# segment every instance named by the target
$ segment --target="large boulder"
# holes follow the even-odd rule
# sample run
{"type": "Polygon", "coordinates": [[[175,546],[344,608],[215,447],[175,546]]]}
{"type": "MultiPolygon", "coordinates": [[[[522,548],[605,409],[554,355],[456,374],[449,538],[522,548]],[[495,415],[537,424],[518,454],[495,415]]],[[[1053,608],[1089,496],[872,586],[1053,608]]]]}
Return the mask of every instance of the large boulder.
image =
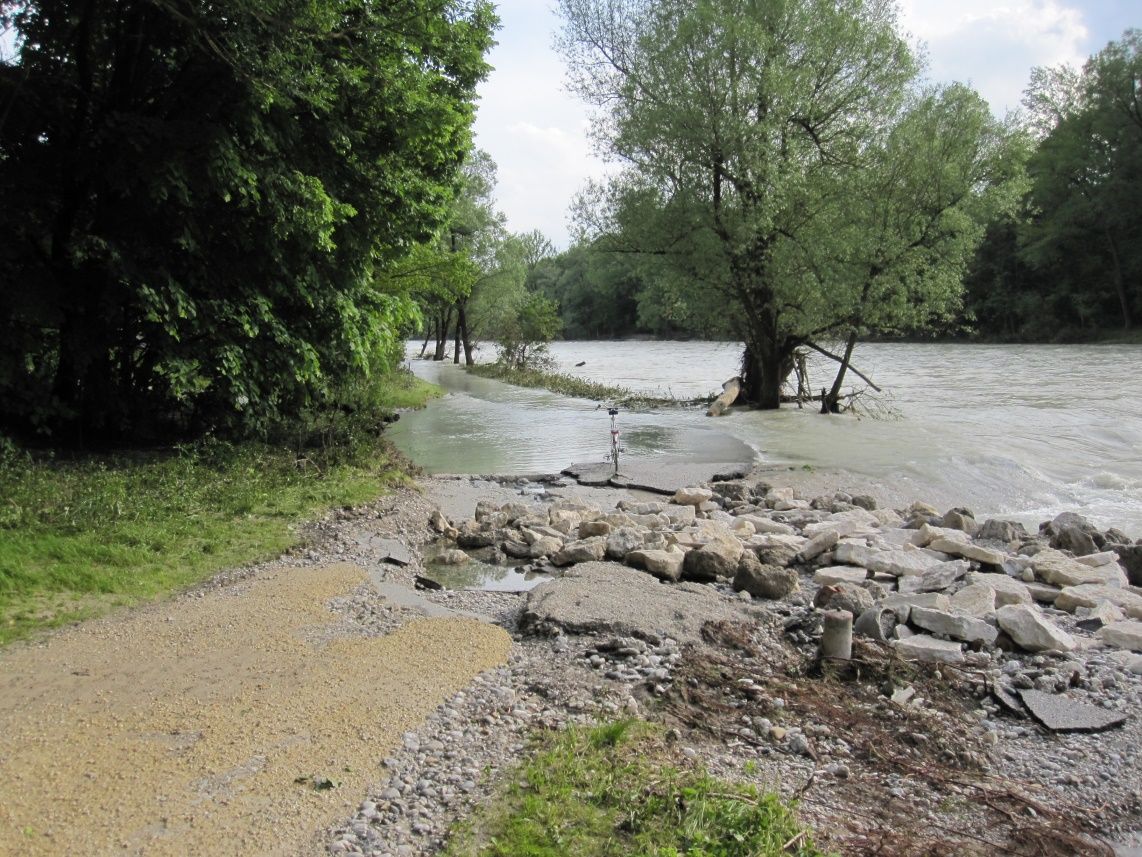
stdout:
{"type": "Polygon", "coordinates": [[[1005,553],[969,542],[964,542],[957,539],[942,536],[929,542],[928,547],[933,550],[990,565],[1001,566],[1006,558],[1005,553]]]}
{"type": "Polygon", "coordinates": [[[626,562],[634,567],[641,568],[661,580],[676,582],[681,579],[685,555],[681,550],[638,549],[626,554],[626,562]]]}
{"type": "Polygon", "coordinates": [[[1110,547],[1115,551],[1119,559],[1119,563],[1124,570],[1131,585],[1142,586],[1142,544],[1115,544],[1110,547]]]}
{"type": "Polygon", "coordinates": [[[1072,512],[1066,512],[1059,515],[1054,519],[1040,526],[1040,532],[1048,537],[1050,546],[1057,549],[1069,551],[1077,556],[1094,553],[1105,547],[1105,539],[1097,529],[1082,516],[1072,512]]]}
{"type": "Polygon", "coordinates": [[[969,567],[967,562],[960,560],[939,563],[921,574],[899,578],[898,588],[900,592],[905,593],[934,592],[946,589],[967,573],[969,567]]]}
{"type": "Polygon", "coordinates": [[[1002,542],[1009,544],[1020,542],[1028,538],[1028,534],[1023,525],[1017,522],[997,519],[988,519],[975,534],[975,538],[981,540],[990,540],[1002,542]]]}
{"type": "Polygon", "coordinates": [[[1051,651],[1066,652],[1073,651],[1077,646],[1076,639],[1049,621],[1034,607],[1026,605],[1007,605],[996,611],[996,619],[1000,627],[1020,648],[1030,651],[1051,651]]]}
{"type": "Polygon", "coordinates": [[[606,556],[612,559],[621,561],[632,551],[643,547],[645,538],[642,531],[634,527],[622,526],[610,533],[606,538],[605,549],[606,556]]]}
{"type": "Polygon", "coordinates": [[[1105,642],[1120,648],[1132,650],[1138,652],[1142,652],[1142,621],[1121,621],[1106,625],[1097,631],[1096,635],[1105,642]]]}
{"type": "Polygon", "coordinates": [[[1057,550],[1048,548],[1038,552],[1032,557],[1031,566],[1036,575],[1046,582],[1061,586],[1076,586],[1086,584],[1099,584],[1120,587],[1127,583],[1126,576],[1117,562],[1110,562],[1094,567],[1077,561],[1057,550]]]}
{"type": "Polygon", "coordinates": [[[744,547],[737,541],[714,540],[687,553],[683,564],[683,578],[699,582],[711,582],[720,578],[731,578],[736,574],[738,563],[744,552],[744,547]]]}
{"type": "Polygon", "coordinates": [[[836,530],[830,529],[811,538],[809,542],[802,546],[794,561],[800,562],[809,562],[835,546],[840,538],[836,530]]]}
{"type": "Polygon", "coordinates": [[[599,561],[603,559],[606,553],[606,538],[602,536],[597,536],[567,543],[551,557],[552,564],[556,566],[563,566],[592,561],[599,561]]]}
{"type": "Polygon", "coordinates": [[[953,641],[941,640],[925,634],[918,634],[893,642],[896,652],[903,658],[920,661],[946,663],[956,665],[964,663],[964,657],[961,643],[953,641]]]}
{"type": "Polygon", "coordinates": [[[970,572],[967,577],[967,582],[971,585],[983,584],[994,590],[995,603],[998,608],[1010,604],[1030,604],[1033,600],[1032,595],[1026,584],[1005,574],[997,573],[970,572]]]}
{"type": "Polygon", "coordinates": [[[763,565],[754,554],[746,550],[741,557],[733,582],[734,591],[745,591],[754,596],[770,599],[778,599],[787,597],[799,588],[799,575],[792,569],[777,566],[763,565]]]}
{"type": "Polygon", "coordinates": [[[1094,607],[1102,600],[1108,601],[1118,607],[1129,617],[1142,620],[1142,596],[1125,589],[1096,584],[1087,584],[1063,588],[1054,599],[1054,607],[1071,613],[1078,607],[1094,607]]]}
{"type": "Polygon", "coordinates": [[[954,611],[979,618],[986,618],[995,612],[996,606],[996,590],[986,583],[971,583],[954,593],[951,597],[951,603],[954,611]]]}
{"type": "Polygon", "coordinates": [[[967,642],[994,643],[998,635],[997,628],[981,619],[975,617],[922,607],[912,607],[909,620],[911,624],[940,635],[967,642]]]}

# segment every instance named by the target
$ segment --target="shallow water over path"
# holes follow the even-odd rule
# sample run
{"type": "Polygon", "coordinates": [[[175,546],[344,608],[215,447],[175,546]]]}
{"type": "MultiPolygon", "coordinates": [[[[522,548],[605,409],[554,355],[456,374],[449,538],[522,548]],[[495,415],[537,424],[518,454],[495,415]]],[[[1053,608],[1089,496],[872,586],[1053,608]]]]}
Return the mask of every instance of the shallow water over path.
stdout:
{"type": "MultiPolygon", "coordinates": [[[[662,455],[693,460],[732,460],[743,443],[755,450],[761,463],[835,473],[837,487],[864,486],[888,504],[923,498],[940,506],[968,504],[978,516],[1004,514],[1035,524],[1064,510],[1080,511],[1102,527],[1117,526],[1138,539],[1142,530],[1142,346],[1012,346],[883,344],[858,346],[854,363],[886,389],[897,418],[880,420],[824,415],[788,406],[777,412],[742,411],[710,421],[697,409],[620,414],[624,444],[634,456],[662,455]]],[[[573,461],[602,460],[608,445],[609,418],[594,403],[471,377],[451,366],[412,360],[415,372],[452,390],[452,395],[394,425],[393,440],[429,472],[517,473],[557,470],[573,461]]],[[[734,343],[666,342],[561,342],[552,347],[562,371],[644,392],[689,397],[710,393],[736,371],[741,347],[734,343]]],[[[822,359],[809,365],[815,388],[832,382],[833,365],[822,359]]]]}

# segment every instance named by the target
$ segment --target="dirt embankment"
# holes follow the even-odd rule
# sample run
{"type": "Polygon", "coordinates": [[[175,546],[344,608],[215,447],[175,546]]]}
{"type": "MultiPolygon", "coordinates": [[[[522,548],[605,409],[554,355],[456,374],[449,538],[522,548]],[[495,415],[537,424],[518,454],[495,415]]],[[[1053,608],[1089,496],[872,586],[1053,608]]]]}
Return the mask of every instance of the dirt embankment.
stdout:
{"type": "Polygon", "coordinates": [[[41,646],[17,646],[0,656],[0,854],[291,854],[309,851],[314,833],[350,813],[369,782],[376,779],[379,760],[444,699],[468,685],[476,674],[507,659],[511,638],[498,627],[462,619],[421,619],[380,637],[329,611],[330,599],[368,591],[366,573],[353,565],[277,569],[233,586],[198,593],[58,634],[41,646]]]}

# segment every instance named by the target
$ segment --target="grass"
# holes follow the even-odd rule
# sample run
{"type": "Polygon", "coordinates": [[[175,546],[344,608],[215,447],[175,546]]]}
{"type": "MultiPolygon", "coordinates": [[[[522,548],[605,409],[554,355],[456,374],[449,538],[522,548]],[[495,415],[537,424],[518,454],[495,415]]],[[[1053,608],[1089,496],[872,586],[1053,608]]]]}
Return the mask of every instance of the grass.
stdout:
{"type": "Polygon", "coordinates": [[[664,397],[652,397],[637,393],[626,388],[606,385],[574,376],[531,368],[510,368],[500,363],[478,364],[467,367],[468,371],[479,376],[502,381],[520,386],[545,389],[565,395],[624,406],[648,406],[708,403],[713,397],[689,400],[664,397]]]}
{"type": "Polygon", "coordinates": [[[451,839],[445,857],[628,857],[635,854],[650,857],[789,857],[820,857],[810,835],[797,821],[794,811],[772,794],[762,793],[750,785],[722,782],[704,774],[674,767],[660,729],[642,721],[622,720],[592,728],[572,727],[548,737],[498,799],[477,811],[451,839]]]}
{"type": "MultiPolygon", "coordinates": [[[[364,504],[407,478],[408,466],[364,417],[340,414],[334,419],[307,418],[308,432],[298,431],[295,444],[227,443],[209,439],[163,451],[78,456],[36,455],[0,445],[0,644],[190,586],[225,568],[275,557],[298,542],[296,524],[331,508],[364,504]]],[[[436,389],[410,378],[390,377],[375,385],[373,401],[404,407],[422,403],[436,389]]]]}

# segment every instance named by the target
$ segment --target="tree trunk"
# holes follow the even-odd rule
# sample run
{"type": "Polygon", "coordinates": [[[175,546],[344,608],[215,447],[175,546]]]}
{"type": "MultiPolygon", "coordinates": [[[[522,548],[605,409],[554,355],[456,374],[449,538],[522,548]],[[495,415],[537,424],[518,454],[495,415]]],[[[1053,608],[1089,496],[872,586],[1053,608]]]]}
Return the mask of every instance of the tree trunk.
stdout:
{"type": "Polygon", "coordinates": [[[462,304],[458,311],[458,315],[454,333],[454,338],[453,361],[454,365],[458,365],[460,361],[461,339],[461,326],[460,319],[463,313],[462,304]]]}
{"type": "Polygon", "coordinates": [[[822,413],[839,413],[839,401],[841,388],[850,363],[851,358],[857,339],[857,334],[854,329],[849,335],[846,345],[845,351],[831,389],[828,393],[826,399],[822,404],[822,413]]]}
{"type": "Polygon", "coordinates": [[[465,365],[470,366],[474,365],[473,348],[470,338],[468,329],[466,313],[466,301],[461,303],[459,309],[458,328],[463,346],[465,357],[465,365]]]}
{"type": "Polygon", "coordinates": [[[761,409],[779,409],[781,400],[781,388],[793,365],[791,348],[786,349],[772,342],[747,343],[742,364],[743,393],[745,400],[761,409]]]}
{"type": "Polygon", "coordinates": [[[427,346],[429,342],[432,337],[433,330],[431,326],[426,326],[426,334],[424,342],[420,351],[420,357],[423,358],[426,352],[427,346]]]}
{"type": "Polygon", "coordinates": [[[1109,230],[1104,230],[1110,247],[1114,273],[1114,281],[1121,308],[1125,330],[1130,330],[1133,324],[1129,301],[1126,292],[1117,244],[1109,230]]]}
{"type": "Polygon", "coordinates": [[[437,319],[437,334],[435,354],[433,359],[436,361],[444,361],[446,354],[448,332],[451,325],[452,307],[449,306],[440,312],[437,319]]]}

